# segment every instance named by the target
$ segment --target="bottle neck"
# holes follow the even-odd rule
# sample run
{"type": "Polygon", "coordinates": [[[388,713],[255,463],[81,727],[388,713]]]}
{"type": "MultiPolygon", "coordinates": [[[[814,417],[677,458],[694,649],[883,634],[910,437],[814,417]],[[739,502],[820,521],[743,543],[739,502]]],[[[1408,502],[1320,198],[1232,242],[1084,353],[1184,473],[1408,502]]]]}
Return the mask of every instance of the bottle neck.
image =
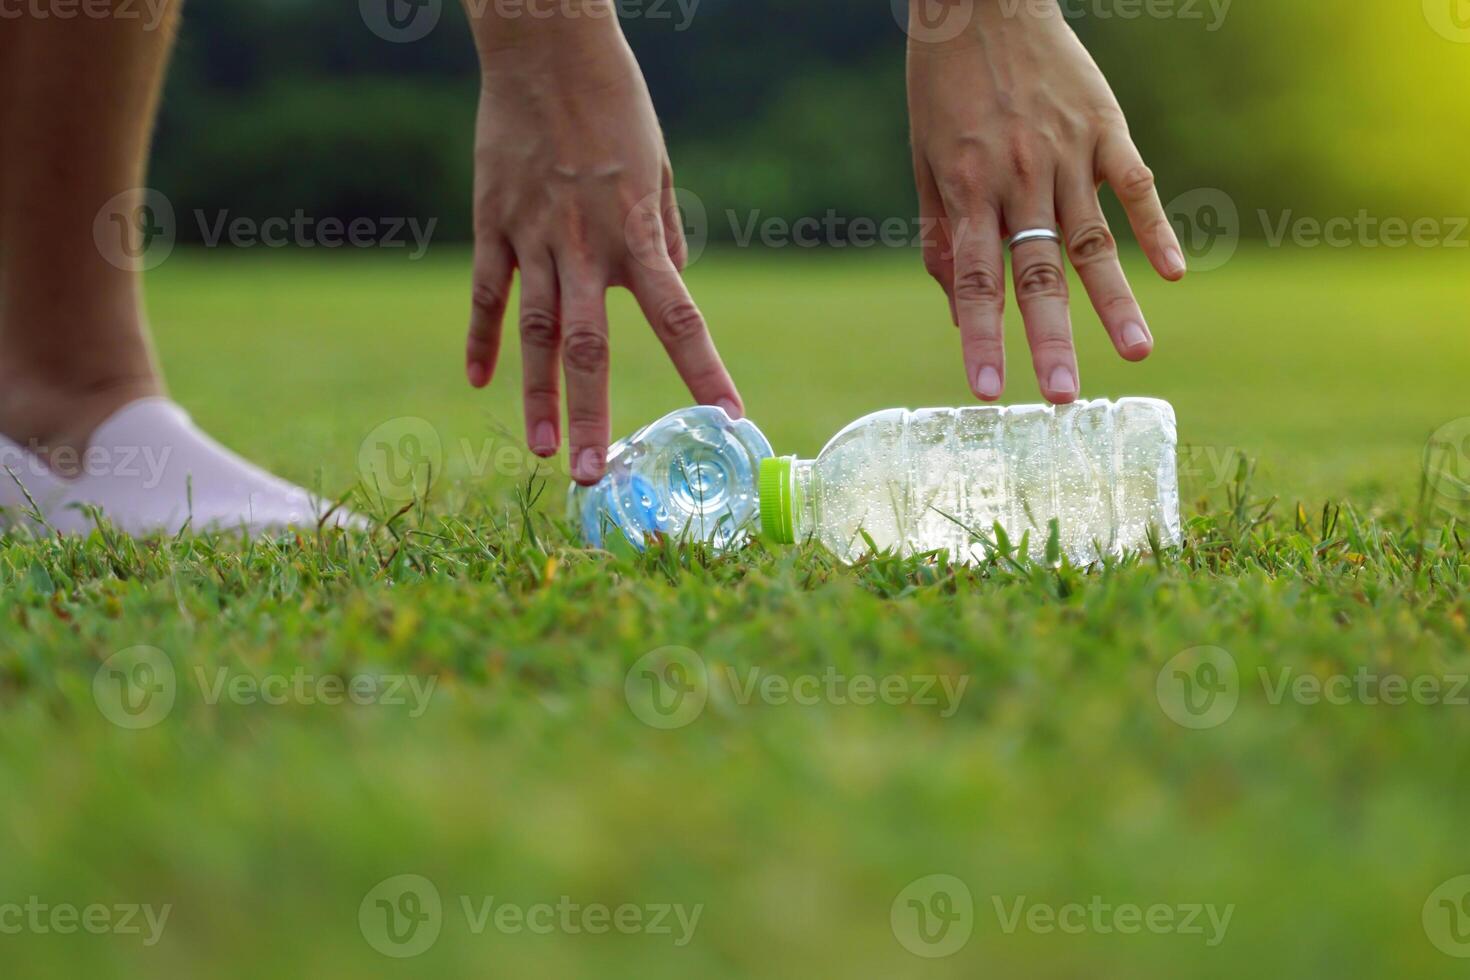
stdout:
{"type": "Polygon", "coordinates": [[[816,530],[816,496],[814,482],[814,460],[792,459],[791,477],[791,524],[794,541],[799,543],[815,536],[816,530]]]}

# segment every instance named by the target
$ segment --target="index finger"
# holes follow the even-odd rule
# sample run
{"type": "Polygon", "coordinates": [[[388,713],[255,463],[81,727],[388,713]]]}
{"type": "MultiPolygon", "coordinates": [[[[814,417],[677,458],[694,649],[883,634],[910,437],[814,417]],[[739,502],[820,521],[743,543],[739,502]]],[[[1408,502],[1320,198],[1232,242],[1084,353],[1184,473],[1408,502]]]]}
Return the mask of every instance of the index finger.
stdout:
{"type": "Polygon", "coordinates": [[[720,406],[733,419],[744,415],[743,402],[714,344],[704,317],[689,293],[681,276],[671,263],[650,267],[636,262],[630,271],[629,285],[644,315],[663,344],[672,362],[694,398],[701,404],[720,406]]]}
{"type": "Polygon", "coordinates": [[[1187,273],[1187,264],[1177,237],[1159,197],[1153,173],[1145,164],[1138,150],[1126,132],[1110,132],[1100,143],[1097,154],[1098,175],[1106,180],[1123,205],[1136,238],[1158,273],[1167,280],[1178,281],[1187,273]]]}

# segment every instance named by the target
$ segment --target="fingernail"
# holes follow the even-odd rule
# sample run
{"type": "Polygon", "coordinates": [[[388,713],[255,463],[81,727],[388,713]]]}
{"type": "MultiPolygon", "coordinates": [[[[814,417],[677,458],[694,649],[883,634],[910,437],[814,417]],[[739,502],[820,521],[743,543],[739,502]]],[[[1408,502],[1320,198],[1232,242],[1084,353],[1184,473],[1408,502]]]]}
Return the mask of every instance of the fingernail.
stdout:
{"type": "Polygon", "coordinates": [[[1122,335],[1124,349],[1132,349],[1147,345],[1150,340],[1148,332],[1140,323],[1129,323],[1123,328],[1122,335]]]}
{"type": "Polygon", "coordinates": [[[741,407],[735,402],[729,399],[719,399],[716,404],[733,420],[740,419],[743,414],[741,407]]]}
{"type": "Polygon", "coordinates": [[[532,449],[535,454],[542,457],[548,457],[555,454],[558,442],[554,425],[546,420],[537,424],[534,431],[533,445],[532,449]]]}
{"type": "Polygon", "coordinates": [[[1187,263],[1181,251],[1178,247],[1171,245],[1165,248],[1165,264],[1169,272],[1173,274],[1184,274],[1187,270],[1187,263]]]}
{"type": "Polygon", "coordinates": [[[479,362],[472,362],[467,365],[467,375],[469,383],[476,388],[482,387],[488,382],[487,372],[483,364],[479,362]]]}
{"type": "Polygon", "coordinates": [[[577,455],[577,478],[584,480],[595,480],[600,477],[605,460],[605,451],[597,448],[585,448],[577,455]]]}
{"type": "Polygon", "coordinates": [[[1049,387],[1052,394],[1059,396],[1075,394],[1077,387],[1076,379],[1071,369],[1065,366],[1057,366],[1051,373],[1049,380],[1049,387]]]}
{"type": "Polygon", "coordinates": [[[979,370],[976,383],[977,392],[984,398],[993,399],[1000,397],[1002,391],[1002,382],[999,372],[994,366],[985,365],[979,370]]]}

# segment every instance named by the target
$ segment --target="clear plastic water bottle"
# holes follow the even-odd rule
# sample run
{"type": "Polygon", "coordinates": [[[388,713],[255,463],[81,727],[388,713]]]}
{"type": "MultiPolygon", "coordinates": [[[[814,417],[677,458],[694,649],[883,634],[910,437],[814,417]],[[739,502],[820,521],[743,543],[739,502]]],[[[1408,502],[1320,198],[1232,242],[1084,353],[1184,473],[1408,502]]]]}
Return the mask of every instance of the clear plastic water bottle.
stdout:
{"type": "Polygon", "coordinates": [[[732,420],[720,407],[703,406],[677,410],[609,447],[606,475],[590,488],[572,484],[568,499],[568,520],[578,527],[588,546],[603,547],[608,530],[618,530],[632,545],[642,550],[649,535],[660,534],[679,540],[705,541],[719,552],[742,546],[758,522],[757,476],[761,462],[772,455],[771,446],[759,429],[748,420],[732,420]]]}
{"type": "Polygon", "coordinates": [[[813,461],[786,457],[764,461],[760,473],[760,512],[766,537],[783,544],[813,538],[847,563],[870,551],[869,543],[907,555],[945,549],[956,562],[982,562],[997,544],[997,524],[1013,547],[1026,535],[1029,557],[1045,561],[1052,520],[1057,526],[1059,551],[1078,564],[1148,547],[1150,532],[1164,545],[1180,542],[1175,415],[1168,402],[1129,397],[1118,401],[1082,401],[1064,407],[1038,406],[883,411],[858,420],[837,434],[813,461]]]}

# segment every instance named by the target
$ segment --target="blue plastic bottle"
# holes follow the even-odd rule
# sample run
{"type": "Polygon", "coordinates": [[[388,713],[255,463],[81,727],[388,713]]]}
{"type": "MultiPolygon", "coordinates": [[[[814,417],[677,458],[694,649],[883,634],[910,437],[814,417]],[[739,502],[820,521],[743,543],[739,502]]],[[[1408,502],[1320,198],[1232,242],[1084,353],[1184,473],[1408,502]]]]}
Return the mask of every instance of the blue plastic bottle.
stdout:
{"type": "Polygon", "coordinates": [[[719,407],[702,406],[678,410],[610,446],[606,476],[592,487],[571,486],[568,498],[568,517],[590,547],[604,547],[609,531],[618,531],[635,547],[642,549],[650,535],[662,535],[678,540],[705,541],[718,552],[740,547],[759,526],[758,475],[761,461],[772,456],[771,446],[759,429],[748,420],[733,420],[719,407]]]}

